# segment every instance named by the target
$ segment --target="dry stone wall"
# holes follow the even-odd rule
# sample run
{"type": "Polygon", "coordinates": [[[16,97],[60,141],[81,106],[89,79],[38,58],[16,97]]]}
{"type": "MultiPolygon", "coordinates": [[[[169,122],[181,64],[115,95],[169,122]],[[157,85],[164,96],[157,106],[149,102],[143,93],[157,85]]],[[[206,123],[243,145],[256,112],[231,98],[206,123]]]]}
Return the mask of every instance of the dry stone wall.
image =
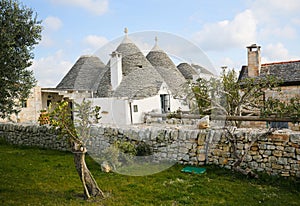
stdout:
{"type": "MultiPolygon", "coordinates": [[[[97,125],[92,127],[91,134],[92,137],[87,141],[88,148],[94,151],[103,151],[117,140],[128,141],[133,143],[143,142],[150,146],[153,150],[153,154],[158,161],[166,159],[175,160],[182,164],[200,165],[209,164],[215,164],[230,169],[236,161],[236,155],[240,157],[244,155],[244,162],[240,165],[244,168],[249,168],[255,171],[265,172],[271,174],[285,176],[295,176],[300,177],[300,132],[296,132],[290,130],[276,131],[270,135],[266,136],[260,135],[266,132],[266,130],[252,129],[237,129],[233,132],[236,141],[229,141],[225,131],[222,129],[201,130],[184,127],[173,127],[148,125],[124,127],[125,128],[105,125],[97,125]]],[[[0,124],[0,137],[4,137],[7,141],[15,144],[41,147],[62,150],[67,150],[68,146],[65,140],[58,138],[58,131],[46,126],[30,126],[7,124],[0,124]]]]}
{"type": "Polygon", "coordinates": [[[64,151],[70,150],[67,142],[65,137],[59,137],[59,131],[51,127],[46,125],[42,126],[35,125],[17,124],[8,124],[2,123],[4,124],[0,124],[0,138],[4,138],[8,142],[15,145],[32,146],[37,147],[57,150],[64,151]]]}

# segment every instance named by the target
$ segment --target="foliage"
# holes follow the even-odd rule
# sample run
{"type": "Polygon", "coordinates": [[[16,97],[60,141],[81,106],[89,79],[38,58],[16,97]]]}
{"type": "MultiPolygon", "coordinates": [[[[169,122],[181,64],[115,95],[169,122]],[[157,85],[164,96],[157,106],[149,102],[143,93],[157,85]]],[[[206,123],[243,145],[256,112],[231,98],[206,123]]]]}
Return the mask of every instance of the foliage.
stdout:
{"type": "Polygon", "coordinates": [[[109,206],[120,205],[200,205],[204,206],[209,205],[300,205],[300,184],[299,179],[294,181],[290,179],[264,175],[260,175],[262,179],[250,179],[228,170],[212,166],[206,166],[207,172],[202,175],[196,175],[179,172],[184,166],[180,165],[176,165],[162,172],[148,176],[126,176],[115,173],[106,173],[100,172],[100,165],[87,156],[87,162],[99,185],[106,191],[111,193],[109,197],[99,202],[86,202],[81,195],[82,189],[76,172],[72,163],[72,154],[65,152],[54,151],[34,148],[23,148],[7,145],[1,142],[0,147],[0,160],[3,164],[0,168],[0,199],[1,205],[70,205],[74,206],[85,205],[93,206],[100,205],[107,205],[109,206]]]}
{"type": "Polygon", "coordinates": [[[75,128],[74,124],[72,120],[72,112],[68,102],[66,101],[62,101],[49,106],[50,116],[50,124],[55,127],[57,127],[61,129],[61,131],[60,135],[62,136],[66,135],[69,137],[69,141],[71,142],[76,141],[74,142],[78,142],[80,141],[75,128]]]}
{"type": "Polygon", "coordinates": [[[101,107],[99,106],[95,106],[94,111],[95,115],[94,113],[95,117],[95,123],[99,123],[99,121],[102,117],[101,118],[100,113],[101,107]]]}
{"type": "Polygon", "coordinates": [[[295,120],[300,119],[300,97],[294,97],[290,99],[288,103],[280,101],[277,99],[270,97],[269,97],[264,106],[261,112],[262,116],[267,117],[288,117],[295,120]]]}
{"type": "Polygon", "coordinates": [[[32,64],[34,44],[35,46],[41,38],[41,21],[37,21],[37,16],[32,12],[34,11],[15,0],[1,0],[0,3],[0,86],[1,84],[0,93],[0,117],[3,118],[8,117],[13,113],[17,114],[20,110],[21,102],[26,100],[30,93],[31,88],[35,87],[36,81],[33,75],[33,71],[26,69],[32,64]]]}
{"type": "Polygon", "coordinates": [[[133,158],[137,153],[136,149],[134,144],[129,141],[120,140],[116,140],[116,141],[104,150],[103,155],[100,161],[105,161],[110,163],[114,169],[115,171],[121,166],[125,163],[131,163],[131,162],[133,158]]]}
{"type": "Polygon", "coordinates": [[[179,109],[178,109],[175,111],[167,114],[167,118],[169,119],[174,118],[181,119],[182,117],[182,111],[180,107],[179,109]]]}
{"type": "MultiPolygon", "coordinates": [[[[190,83],[189,87],[192,89],[194,96],[194,100],[198,109],[200,113],[205,115],[210,114],[220,114],[232,116],[253,115],[257,115],[263,105],[264,89],[274,89],[279,85],[280,81],[276,78],[270,75],[263,78],[246,78],[238,81],[237,75],[234,69],[226,71],[224,68],[220,77],[221,78],[211,78],[210,80],[200,79],[193,83],[190,83]]],[[[237,122],[234,124],[238,124],[237,122]]]]}
{"type": "Polygon", "coordinates": [[[136,155],[139,156],[148,156],[153,154],[153,150],[151,146],[145,142],[143,142],[143,141],[139,143],[136,147],[136,155]]]}
{"type": "Polygon", "coordinates": [[[85,146],[85,142],[90,136],[90,128],[94,118],[101,118],[99,114],[101,107],[94,108],[91,106],[91,102],[84,99],[81,104],[75,103],[74,102],[75,108],[73,111],[71,108],[68,101],[63,101],[50,106],[49,111],[50,109],[50,121],[52,126],[59,127],[61,130],[61,135],[68,135],[69,141],[77,144],[80,146],[85,146]],[[75,120],[73,120],[72,112],[75,113],[75,120]]]}
{"type": "Polygon", "coordinates": [[[137,152],[136,151],[135,145],[129,141],[123,141],[117,140],[116,142],[115,140],[114,146],[118,148],[119,150],[120,148],[120,151],[126,154],[133,156],[135,156],[137,152]]]}

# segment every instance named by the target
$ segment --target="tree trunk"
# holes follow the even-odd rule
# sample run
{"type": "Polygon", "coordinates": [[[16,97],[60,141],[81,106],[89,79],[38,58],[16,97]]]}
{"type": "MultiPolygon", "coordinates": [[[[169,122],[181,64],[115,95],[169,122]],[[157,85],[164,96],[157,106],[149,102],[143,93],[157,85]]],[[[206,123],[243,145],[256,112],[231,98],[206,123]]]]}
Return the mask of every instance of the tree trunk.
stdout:
{"type": "Polygon", "coordinates": [[[74,160],[76,169],[81,180],[84,188],[84,194],[86,199],[88,199],[91,197],[99,197],[104,198],[104,194],[100,188],[98,186],[96,181],[95,180],[87,167],[85,160],[85,156],[86,150],[84,147],[82,147],[78,150],[73,151],[74,155],[74,160]]]}

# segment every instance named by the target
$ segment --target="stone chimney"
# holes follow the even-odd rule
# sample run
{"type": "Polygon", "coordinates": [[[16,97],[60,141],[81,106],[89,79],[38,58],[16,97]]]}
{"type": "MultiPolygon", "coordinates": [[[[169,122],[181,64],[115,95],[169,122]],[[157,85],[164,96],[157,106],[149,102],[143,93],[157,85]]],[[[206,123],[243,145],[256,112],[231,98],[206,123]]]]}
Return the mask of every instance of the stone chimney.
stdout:
{"type": "Polygon", "coordinates": [[[112,90],[114,90],[118,87],[122,80],[122,55],[116,51],[114,51],[113,53],[112,51],[110,62],[111,80],[112,90]]]}
{"type": "Polygon", "coordinates": [[[251,44],[253,45],[247,47],[248,51],[248,76],[251,77],[256,77],[260,75],[261,65],[261,53],[260,49],[261,47],[255,44],[251,44]]]}

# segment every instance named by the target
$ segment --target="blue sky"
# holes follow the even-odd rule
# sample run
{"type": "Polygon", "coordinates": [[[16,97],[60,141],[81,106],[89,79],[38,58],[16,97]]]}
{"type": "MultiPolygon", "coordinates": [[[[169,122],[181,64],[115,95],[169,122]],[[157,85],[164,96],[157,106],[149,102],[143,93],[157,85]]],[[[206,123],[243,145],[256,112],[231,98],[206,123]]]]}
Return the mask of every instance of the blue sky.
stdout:
{"type": "Polygon", "coordinates": [[[145,31],[156,31],[167,32],[181,37],[193,43],[203,51],[217,70],[223,65],[238,70],[247,62],[246,55],[246,46],[256,43],[262,47],[262,63],[295,60],[300,59],[300,1],[294,0],[198,0],[177,1],[171,0],[75,0],[19,0],[38,13],[38,19],[43,21],[42,41],[34,50],[35,58],[32,68],[41,87],[55,87],[66,73],[81,55],[93,54],[106,43],[124,35],[123,31],[126,26],[130,34],[145,31]]]}

